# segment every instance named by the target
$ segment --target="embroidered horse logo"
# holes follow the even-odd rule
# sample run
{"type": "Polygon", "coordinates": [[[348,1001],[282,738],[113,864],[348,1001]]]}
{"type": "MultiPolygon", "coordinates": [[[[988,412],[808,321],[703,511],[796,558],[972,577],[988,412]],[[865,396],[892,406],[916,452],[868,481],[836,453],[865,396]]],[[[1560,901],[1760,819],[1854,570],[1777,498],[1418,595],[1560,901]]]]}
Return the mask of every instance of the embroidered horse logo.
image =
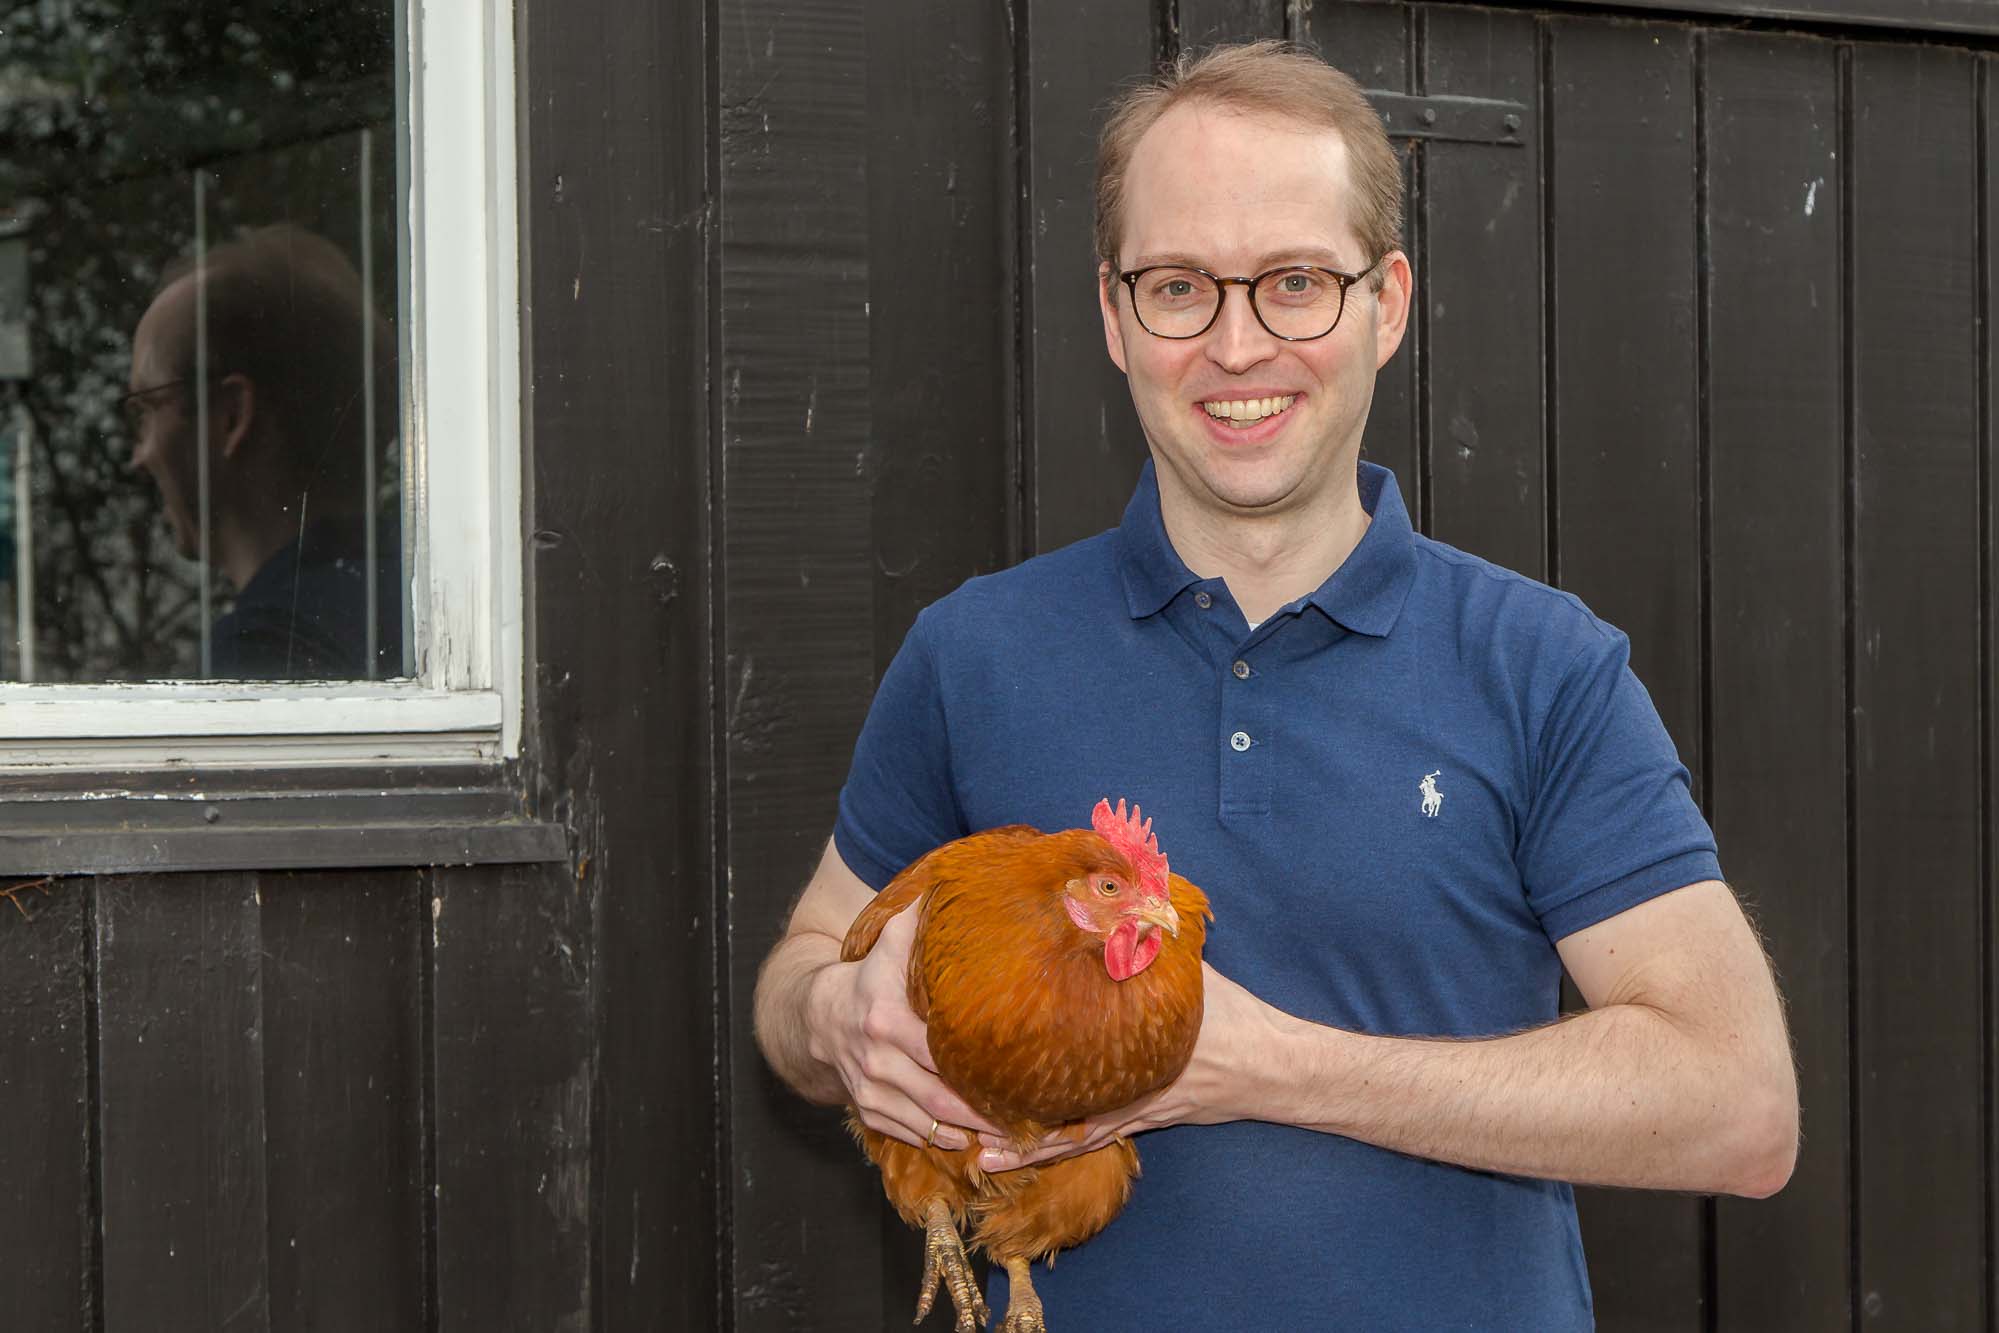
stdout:
{"type": "Polygon", "coordinates": [[[1436,785],[1436,780],[1442,770],[1438,770],[1425,776],[1419,784],[1422,797],[1421,814],[1426,817],[1438,817],[1444,797],[1436,785]]]}

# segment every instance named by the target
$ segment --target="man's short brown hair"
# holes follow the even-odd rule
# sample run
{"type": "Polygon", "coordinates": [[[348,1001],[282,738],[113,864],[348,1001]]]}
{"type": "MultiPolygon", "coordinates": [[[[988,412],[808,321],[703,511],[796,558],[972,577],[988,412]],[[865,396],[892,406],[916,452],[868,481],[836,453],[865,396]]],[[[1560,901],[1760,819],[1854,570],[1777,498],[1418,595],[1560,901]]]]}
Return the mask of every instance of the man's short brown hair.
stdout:
{"type": "Polygon", "coordinates": [[[1281,118],[1336,131],[1345,145],[1353,194],[1352,224],[1370,263],[1400,246],[1403,200],[1402,168],[1377,115],[1358,84],[1349,76],[1290,43],[1267,40],[1187,54],[1149,80],[1120,95],[1100,136],[1097,166],[1095,240],[1098,257],[1116,269],[1122,229],[1125,175],[1139,139],[1169,110],[1184,103],[1206,103],[1238,112],[1281,118]]]}

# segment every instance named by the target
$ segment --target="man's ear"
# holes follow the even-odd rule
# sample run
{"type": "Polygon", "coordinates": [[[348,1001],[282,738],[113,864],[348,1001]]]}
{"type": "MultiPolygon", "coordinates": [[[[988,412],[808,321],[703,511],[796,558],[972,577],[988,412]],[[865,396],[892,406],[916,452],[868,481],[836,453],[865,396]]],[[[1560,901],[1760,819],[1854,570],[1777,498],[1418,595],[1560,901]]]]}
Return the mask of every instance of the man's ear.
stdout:
{"type": "Polygon", "coordinates": [[[1121,371],[1128,372],[1124,348],[1121,322],[1118,312],[1117,282],[1109,262],[1100,262],[1097,274],[1097,290],[1109,356],[1121,371]]]}
{"type": "Polygon", "coordinates": [[[1405,335],[1413,297],[1413,272],[1406,255],[1396,249],[1383,258],[1380,264],[1382,279],[1381,286],[1375,297],[1377,306],[1375,326],[1377,349],[1377,370],[1385,365],[1399,347],[1405,335]]]}
{"type": "Polygon", "coordinates": [[[211,430],[220,457],[234,459],[250,436],[256,417],[256,387],[252,380],[240,373],[232,373],[216,381],[210,396],[209,407],[211,430]]]}

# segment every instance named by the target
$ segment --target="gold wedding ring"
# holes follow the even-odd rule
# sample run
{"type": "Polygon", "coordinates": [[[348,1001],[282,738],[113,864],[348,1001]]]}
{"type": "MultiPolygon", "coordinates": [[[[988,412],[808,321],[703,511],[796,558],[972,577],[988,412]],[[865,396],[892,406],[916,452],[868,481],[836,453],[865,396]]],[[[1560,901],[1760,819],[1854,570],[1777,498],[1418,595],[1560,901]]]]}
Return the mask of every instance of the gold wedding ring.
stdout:
{"type": "Polygon", "coordinates": [[[933,1142],[935,1133],[939,1127],[940,1121],[934,1116],[929,1129],[924,1141],[924,1146],[929,1147],[934,1146],[933,1142]]]}

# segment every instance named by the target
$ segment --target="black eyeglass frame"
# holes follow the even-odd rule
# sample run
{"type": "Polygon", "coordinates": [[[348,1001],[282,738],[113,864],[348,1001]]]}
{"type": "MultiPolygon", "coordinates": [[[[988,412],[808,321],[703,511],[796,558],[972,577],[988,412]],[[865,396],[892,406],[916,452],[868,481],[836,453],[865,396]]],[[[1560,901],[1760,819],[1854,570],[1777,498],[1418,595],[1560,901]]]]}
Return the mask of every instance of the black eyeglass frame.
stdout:
{"type": "Polygon", "coordinates": [[[1313,341],[1331,335],[1342,319],[1349,289],[1375,270],[1386,256],[1381,256],[1358,272],[1347,272],[1322,266],[1297,264],[1280,266],[1254,276],[1221,276],[1190,264],[1159,264],[1119,272],[1116,277],[1127,286],[1134,316],[1149,335],[1169,340],[1186,340],[1204,336],[1219,318],[1230,285],[1244,286],[1252,313],[1261,327],[1279,340],[1296,342],[1313,341]],[[1279,333],[1264,319],[1256,298],[1258,285],[1268,278],[1295,272],[1322,274],[1336,280],[1340,290],[1340,307],[1330,325],[1317,335],[1293,336],[1279,333]],[[1136,281],[1146,273],[1171,269],[1200,274],[1216,284],[1217,296],[1209,320],[1197,331],[1184,334],[1165,334],[1152,329],[1140,312],[1136,294],[1136,281]]]}
{"type": "Polygon", "coordinates": [[[132,420],[132,408],[155,395],[196,384],[205,378],[212,383],[224,379],[234,372],[210,371],[206,375],[198,374],[185,376],[126,392],[117,399],[116,408],[120,418],[131,429],[137,429],[137,423],[132,420]]]}

